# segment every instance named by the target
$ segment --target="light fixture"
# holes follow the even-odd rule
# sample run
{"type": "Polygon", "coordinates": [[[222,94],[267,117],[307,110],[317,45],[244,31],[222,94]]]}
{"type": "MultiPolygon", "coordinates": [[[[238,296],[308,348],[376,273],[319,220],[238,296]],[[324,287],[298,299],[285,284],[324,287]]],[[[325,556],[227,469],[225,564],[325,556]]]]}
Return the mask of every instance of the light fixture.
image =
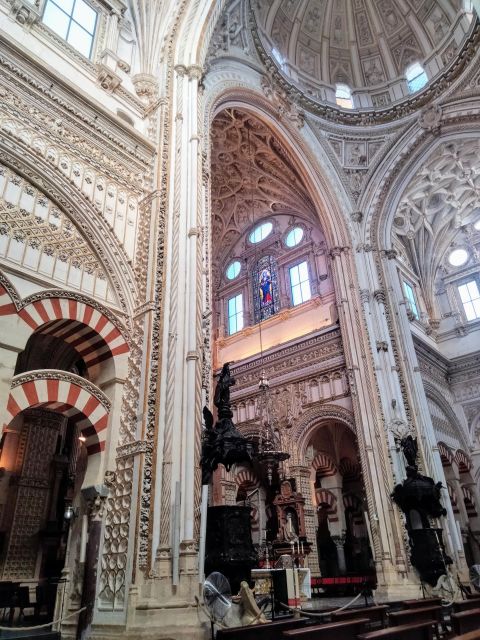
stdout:
{"type": "Polygon", "coordinates": [[[70,522],[75,518],[77,517],[77,509],[76,509],[71,505],[67,505],[65,508],[64,515],[64,519],[66,522],[70,522]]]}
{"type": "Polygon", "coordinates": [[[78,439],[81,443],[85,443],[86,441],[86,437],[82,434],[78,436],[78,439]]]}
{"type": "MultiPolygon", "coordinates": [[[[279,468],[280,463],[290,458],[290,454],[281,450],[281,444],[272,423],[273,415],[269,383],[264,369],[262,369],[258,386],[260,392],[259,403],[260,410],[258,417],[259,421],[258,444],[252,455],[265,470],[269,484],[272,484],[274,471],[279,468]]],[[[253,159],[249,129],[247,129],[248,141],[249,171],[249,179],[251,190],[252,214],[254,226],[249,238],[250,243],[257,244],[267,237],[273,231],[273,225],[270,221],[256,223],[255,200],[253,174],[253,159]]],[[[262,318],[260,313],[259,324],[260,361],[263,366],[262,318]]],[[[258,257],[256,253],[255,260],[258,257]]]]}

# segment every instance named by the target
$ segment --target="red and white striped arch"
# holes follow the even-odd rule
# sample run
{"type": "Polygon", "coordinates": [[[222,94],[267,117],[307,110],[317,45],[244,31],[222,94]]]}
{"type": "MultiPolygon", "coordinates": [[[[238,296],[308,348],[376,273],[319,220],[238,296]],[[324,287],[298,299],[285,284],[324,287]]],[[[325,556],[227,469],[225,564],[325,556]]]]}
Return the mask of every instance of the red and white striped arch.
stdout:
{"type": "Polygon", "coordinates": [[[454,460],[458,467],[460,473],[469,473],[472,468],[472,464],[471,460],[467,454],[462,450],[458,449],[455,454],[454,460]]]}
{"type": "Polygon", "coordinates": [[[0,283],[0,316],[5,316],[14,314],[18,313],[15,305],[11,298],[9,293],[5,287],[0,283]]]}
{"type": "Polygon", "coordinates": [[[0,284],[0,316],[4,316],[16,314],[35,332],[51,335],[62,339],[76,349],[82,359],[89,368],[111,357],[119,356],[129,351],[129,346],[121,330],[102,311],[85,301],[79,301],[69,297],[55,296],[47,296],[40,300],[29,302],[27,297],[24,306],[18,308],[5,286],[0,284]]]}
{"type": "Polygon", "coordinates": [[[238,487],[250,488],[253,489],[259,487],[259,482],[255,474],[252,470],[248,469],[241,469],[235,476],[235,481],[238,487]]]}
{"type": "Polygon", "coordinates": [[[337,510],[337,500],[334,494],[327,489],[318,488],[320,489],[316,489],[315,494],[316,502],[317,506],[327,507],[327,514],[336,514],[337,510]]]}
{"type": "Polygon", "coordinates": [[[438,447],[443,467],[451,466],[454,460],[454,457],[452,452],[446,444],[442,442],[438,442],[438,447]]]}
{"type": "Polygon", "coordinates": [[[470,488],[466,486],[462,486],[462,491],[466,510],[468,518],[477,516],[477,512],[474,495],[470,488]]]}
{"type": "Polygon", "coordinates": [[[45,298],[27,305],[19,311],[19,315],[34,331],[59,337],[74,347],[89,367],[110,357],[128,352],[129,348],[125,339],[120,331],[105,314],[87,303],[67,298],[45,298]]]}
{"type": "Polygon", "coordinates": [[[321,477],[326,477],[335,475],[337,473],[337,469],[335,464],[331,458],[326,454],[321,452],[317,454],[312,463],[312,465],[317,475],[321,475],[321,477]]]}
{"type": "Polygon", "coordinates": [[[49,371],[48,375],[42,372],[31,372],[27,374],[22,374],[13,379],[6,410],[12,419],[24,410],[31,408],[42,408],[61,413],[75,422],[86,439],[85,445],[89,456],[100,453],[104,450],[107,430],[110,405],[109,401],[99,389],[95,395],[91,392],[83,379],[72,374],[49,371]]]}
{"type": "Polygon", "coordinates": [[[447,482],[447,488],[453,512],[457,515],[459,513],[457,497],[455,490],[451,485],[451,484],[447,482]]]}

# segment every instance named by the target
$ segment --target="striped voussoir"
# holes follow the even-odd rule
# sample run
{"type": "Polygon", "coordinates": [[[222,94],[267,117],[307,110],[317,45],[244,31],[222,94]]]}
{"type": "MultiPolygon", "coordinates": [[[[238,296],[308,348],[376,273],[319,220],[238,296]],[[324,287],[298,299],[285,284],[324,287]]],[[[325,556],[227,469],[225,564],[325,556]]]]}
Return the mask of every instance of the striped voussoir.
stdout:
{"type": "Polygon", "coordinates": [[[337,500],[334,494],[327,489],[318,488],[315,492],[317,505],[327,505],[327,513],[332,514],[337,513],[337,500]]]}
{"type": "Polygon", "coordinates": [[[12,419],[23,410],[30,408],[42,408],[51,410],[66,416],[74,421],[85,438],[88,455],[99,453],[104,450],[110,403],[108,399],[97,387],[92,394],[93,385],[86,382],[77,375],[51,371],[43,373],[38,372],[20,375],[13,379],[7,406],[7,411],[12,419]]]}
{"type": "Polygon", "coordinates": [[[0,316],[4,316],[13,314],[17,313],[16,307],[9,294],[3,285],[0,284],[0,316]]]}
{"type": "Polygon", "coordinates": [[[30,304],[19,311],[20,317],[35,331],[61,338],[75,348],[89,368],[109,358],[128,352],[129,348],[127,342],[118,328],[101,312],[86,303],[67,298],[46,298],[30,304]]]}

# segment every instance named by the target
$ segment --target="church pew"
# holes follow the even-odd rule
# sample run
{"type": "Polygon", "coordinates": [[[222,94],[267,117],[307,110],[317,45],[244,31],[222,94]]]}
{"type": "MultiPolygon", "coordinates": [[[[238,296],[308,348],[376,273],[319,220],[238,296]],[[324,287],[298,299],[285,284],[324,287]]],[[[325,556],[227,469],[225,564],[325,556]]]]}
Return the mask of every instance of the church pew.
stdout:
{"type": "Polygon", "coordinates": [[[341,640],[356,640],[359,633],[365,631],[366,626],[369,622],[368,618],[360,618],[353,620],[328,623],[320,625],[309,626],[303,629],[284,631],[279,639],[284,640],[337,640],[341,637],[341,640]]]}
{"type": "Polygon", "coordinates": [[[451,623],[453,632],[459,635],[464,634],[468,632],[480,630],[480,608],[473,609],[451,614],[451,623]]]}
{"type": "Polygon", "coordinates": [[[480,607],[480,597],[472,598],[465,600],[460,601],[453,604],[453,611],[456,613],[467,610],[471,609],[475,609],[480,607]]]}
{"type": "Polygon", "coordinates": [[[433,631],[431,623],[427,621],[418,623],[401,625],[387,628],[358,635],[358,640],[433,640],[433,631]]]}
{"type": "Polygon", "coordinates": [[[306,618],[296,618],[290,617],[286,620],[276,621],[258,625],[253,625],[242,627],[234,627],[226,629],[219,629],[216,636],[217,640],[277,640],[281,637],[282,631],[299,628],[303,627],[309,620],[306,618]]]}
{"type": "Polygon", "coordinates": [[[354,609],[347,609],[337,612],[331,613],[332,622],[339,621],[343,621],[361,618],[368,618],[370,623],[377,623],[382,626],[386,626],[386,618],[388,609],[388,605],[378,605],[374,606],[354,609]]]}
{"type": "Polygon", "coordinates": [[[461,635],[452,637],[451,640],[480,640],[480,629],[478,630],[472,631],[461,635]]]}
{"type": "Polygon", "coordinates": [[[442,602],[442,598],[438,597],[431,597],[433,598],[415,599],[406,600],[402,602],[403,606],[408,609],[417,608],[423,608],[431,606],[441,606],[442,602]]]}
{"type": "Polygon", "coordinates": [[[395,612],[389,613],[389,623],[391,627],[408,624],[416,624],[426,622],[430,622],[431,626],[435,625],[435,635],[440,638],[440,626],[443,625],[443,612],[442,605],[438,606],[419,608],[407,609],[395,612]]]}

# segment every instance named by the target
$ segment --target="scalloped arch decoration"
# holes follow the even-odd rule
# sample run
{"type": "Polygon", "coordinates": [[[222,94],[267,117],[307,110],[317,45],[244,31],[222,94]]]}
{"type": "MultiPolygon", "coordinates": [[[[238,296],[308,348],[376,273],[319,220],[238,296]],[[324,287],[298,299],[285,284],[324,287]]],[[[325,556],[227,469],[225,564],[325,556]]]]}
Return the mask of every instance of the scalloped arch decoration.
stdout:
{"type": "Polygon", "coordinates": [[[451,450],[445,443],[440,441],[438,443],[438,447],[443,467],[451,466],[454,461],[454,456],[451,450]]]}

